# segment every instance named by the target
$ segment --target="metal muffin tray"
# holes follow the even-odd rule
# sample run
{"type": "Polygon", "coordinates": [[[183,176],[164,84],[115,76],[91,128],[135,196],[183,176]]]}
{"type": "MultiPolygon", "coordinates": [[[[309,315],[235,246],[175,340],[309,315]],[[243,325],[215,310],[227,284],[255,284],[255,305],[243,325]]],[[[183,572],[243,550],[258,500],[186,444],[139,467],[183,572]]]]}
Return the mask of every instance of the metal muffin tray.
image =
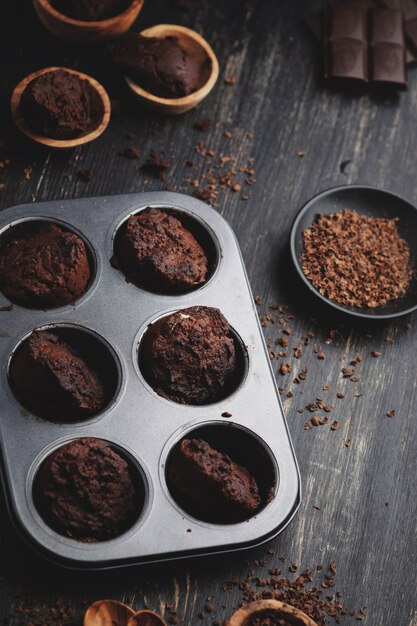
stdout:
{"type": "MultiPolygon", "coordinates": [[[[294,516],[300,501],[299,473],[249,284],[237,242],[231,228],[215,210],[195,198],[171,192],[153,192],[22,205],[3,210],[0,215],[0,247],[11,228],[31,220],[53,221],[79,234],[87,244],[94,273],[89,289],[74,305],[43,311],[14,306],[12,310],[0,313],[0,423],[1,471],[9,514],[17,530],[30,546],[47,558],[66,567],[81,569],[101,569],[234,550],[260,544],[278,534],[294,516]],[[96,437],[107,441],[127,458],[144,489],[144,507],[135,524],[118,538],[96,543],[84,543],[62,536],[50,528],[38,513],[33,493],[34,478],[43,460],[62,444],[80,437],[96,437]],[[194,305],[218,307],[230,323],[243,355],[241,380],[231,395],[216,403],[203,406],[181,405],[159,396],[146,381],[140,369],[140,341],[149,324],[164,315],[194,305]],[[214,433],[220,442],[224,434],[242,448],[249,464],[252,441],[254,451],[261,448],[275,475],[274,497],[255,517],[237,524],[212,524],[195,519],[181,508],[168,489],[165,471],[171,449],[186,435],[192,435],[197,428],[197,434],[214,433]],[[62,424],[44,420],[29,413],[16,398],[9,383],[8,371],[13,352],[34,328],[46,328],[86,339],[103,363],[109,363],[114,391],[112,400],[101,414],[81,422],[62,424]],[[183,295],[164,295],[152,293],[126,282],[124,275],[110,263],[117,230],[127,217],[147,207],[158,207],[173,210],[195,227],[212,248],[212,270],[208,282],[200,288],[183,295]]],[[[10,303],[0,293],[0,308],[10,303]]]]}

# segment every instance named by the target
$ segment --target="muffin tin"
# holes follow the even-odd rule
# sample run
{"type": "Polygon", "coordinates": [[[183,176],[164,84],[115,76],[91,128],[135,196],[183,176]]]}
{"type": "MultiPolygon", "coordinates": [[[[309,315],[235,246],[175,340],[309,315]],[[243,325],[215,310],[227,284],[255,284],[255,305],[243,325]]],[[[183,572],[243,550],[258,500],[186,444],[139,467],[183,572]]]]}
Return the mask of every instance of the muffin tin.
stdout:
{"type": "MultiPolygon", "coordinates": [[[[86,242],[93,267],[93,278],[86,292],[75,305],[41,311],[16,306],[0,313],[0,337],[1,387],[0,416],[1,472],[9,513],[19,533],[30,546],[47,558],[66,567],[80,569],[101,569],[234,550],[259,544],[278,534],[294,516],[300,501],[299,473],[249,284],[235,236],[229,226],[216,211],[195,198],[170,192],[145,193],[21,205],[4,210],[0,216],[0,247],[10,236],[10,228],[25,229],[25,223],[34,220],[53,221],[79,234],[86,242]],[[36,507],[33,489],[37,471],[45,458],[64,443],[80,437],[95,437],[105,440],[129,461],[133,474],[145,490],[143,508],[137,522],[120,537],[102,542],[87,544],[59,535],[44,522],[36,507]],[[139,363],[141,340],[149,324],[164,315],[195,305],[212,306],[220,309],[229,322],[241,352],[241,374],[239,383],[229,396],[216,403],[200,406],[181,405],[159,396],[145,380],[139,363]],[[94,352],[99,345],[100,361],[111,363],[108,369],[112,391],[107,406],[102,413],[81,422],[63,424],[44,420],[28,412],[20,403],[9,384],[8,369],[16,349],[34,328],[50,328],[68,338],[74,336],[94,352]],[[184,510],[167,484],[166,468],[175,445],[185,436],[192,436],[194,432],[240,456],[239,462],[250,467],[254,458],[257,469],[264,466],[271,482],[273,496],[253,518],[237,524],[214,524],[198,520],[184,510]],[[204,233],[203,244],[211,246],[212,270],[205,285],[189,293],[178,295],[155,294],[126,282],[124,275],[110,263],[117,230],[128,216],[150,206],[174,211],[198,235],[204,233]]],[[[0,293],[0,308],[10,304],[0,293]]]]}

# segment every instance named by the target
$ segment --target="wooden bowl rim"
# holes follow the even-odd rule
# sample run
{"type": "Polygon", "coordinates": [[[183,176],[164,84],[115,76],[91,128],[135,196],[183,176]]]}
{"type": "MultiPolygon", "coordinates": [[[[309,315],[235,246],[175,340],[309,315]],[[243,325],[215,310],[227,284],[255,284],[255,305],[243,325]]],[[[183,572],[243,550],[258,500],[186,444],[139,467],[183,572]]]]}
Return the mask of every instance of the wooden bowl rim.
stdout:
{"type": "Polygon", "coordinates": [[[12,94],[11,101],[11,109],[13,118],[17,126],[22,133],[30,139],[48,147],[59,148],[67,148],[79,146],[89,142],[100,136],[104,131],[109,123],[111,111],[111,106],[110,99],[105,89],[97,80],[86,74],[72,69],[61,67],[51,66],[53,67],[44,68],[25,77],[15,88],[12,94]],[[97,127],[85,135],[71,139],[56,139],[44,136],[32,130],[23,117],[19,112],[19,108],[22,95],[27,86],[36,78],[48,72],[62,70],[78,76],[83,79],[87,80],[100,96],[103,107],[103,115],[101,120],[97,127]]]}
{"type": "Polygon", "coordinates": [[[135,618],[137,616],[144,615],[148,615],[156,617],[159,619],[161,626],[166,626],[166,623],[161,616],[155,612],[148,609],[142,609],[135,612],[134,613],[129,619],[127,626],[129,626],[131,620],[135,618]]]}
{"type": "Polygon", "coordinates": [[[146,37],[153,37],[156,30],[167,29],[176,31],[186,35],[200,46],[208,56],[211,62],[211,72],[207,81],[197,90],[186,96],[178,98],[165,98],[154,95],[141,87],[129,77],[125,75],[125,79],[130,89],[136,94],[154,104],[169,106],[172,108],[180,107],[201,101],[211,90],[217,81],[219,74],[219,63],[217,57],[209,43],[200,34],[193,30],[183,26],[174,24],[158,24],[141,31],[139,34],[146,37]]]}
{"type": "Polygon", "coordinates": [[[305,626],[318,626],[316,622],[299,609],[289,604],[277,600],[269,599],[252,602],[238,609],[232,616],[228,622],[228,626],[243,626],[249,617],[259,612],[267,610],[276,610],[285,615],[298,618],[303,622],[305,626]]]}
{"type": "Polygon", "coordinates": [[[83,626],[91,626],[88,620],[89,620],[88,612],[95,607],[99,606],[103,604],[117,605],[119,607],[123,607],[129,613],[131,613],[131,617],[135,613],[132,608],[116,600],[108,599],[99,600],[91,604],[86,610],[83,621],[83,626]]]}
{"type": "Polygon", "coordinates": [[[82,29],[84,28],[89,29],[97,27],[103,28],[103,27],[110,27],[117,23],[121,19],[123,19],[138,9],[141,9],[145,0],[130,0],[131,4],[121,13],[111,18],[105,20],[93,21],[87,21],[77,20],[69,17],[59,11],[52,6],[50,0],[33,0],[34,4],[36,1],[42,9],[63,23],[69,24],[82,29]]]}

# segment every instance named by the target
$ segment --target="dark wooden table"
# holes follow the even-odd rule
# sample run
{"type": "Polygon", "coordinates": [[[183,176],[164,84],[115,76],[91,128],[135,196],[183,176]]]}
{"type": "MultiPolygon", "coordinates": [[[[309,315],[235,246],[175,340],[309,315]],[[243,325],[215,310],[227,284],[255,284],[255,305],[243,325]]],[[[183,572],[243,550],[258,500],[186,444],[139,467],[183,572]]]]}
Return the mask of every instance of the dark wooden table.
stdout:
{"type": "MultiPolygon", "coordinates": [[[[368,607],[365,621],[371,626],[417,626],[416,518],[417,454],[416,326],[412,317],[387,324],[355,324],[318,307],[303,291],[293,274],[288,253],[289,228],[299,208],[312,195],[333,185],[362,182],[387,188],[417,203],[415,148],[417,140],[417,71],[411,72],[408,93],[376,100],[367,95],[356,97],[324,90],[320,83],[320,52],[302,25],[301,18],[314,3],[285,0],[194,0],[191,12],[177,10],[171,0],[147,0],[137,26],[143,28],[158,22],[178,22],[196,29],[208,38],[220,58],[221,77],[211,96],[196,110],[178,118],[163,117],[138,107],[106,60],[107,47],[79,49],[56,42],[39,24],[28,0],[8,0],[2,7],[1,66],[0,207],[21,203],[167,188],[193,193],[189,179],[200,181],[201,188],[208,187],[204,175],[221,155],[237,157],[236,167],[255,167],[255,175],[238,172],[235,177],[242,190],[220,190],[214,204],[236,230],[254,292],[261,297],[260,314],[268,314],[268,303],[287,305],[295,318],[287,324],[292,330],[287,358],[272,360],[300,467],[303,486],[303,503],[292,525],[268,545],[245,552],[136,569],[122,574],[61,577],[10,556],[6,526],[1,535],[0,577],[0,622],[14,626],[35,620],[19,610],[33,603],[43,606],[54,603],[57,595],[76,611],[76,619],[56,618],[56,624],[79,624],[86,603],[109,596],[139,608],[145,604],[160,612],[171,602],[182,625],[206,623],[229,616],[242,595],[238,588],[226,593],[222,585],[232,577],[245,577],[258,558],[267,561],[257,569],[262,577],[278,563],[286,572],[293,561],[302,569],[337,561],[336,585],[350,608],[368,607]],[[27,74],[49,64],[74,67],[98,77],[121,106],[104,135],[93,144],[68,152],[51,152],[25,141],[14,127],[8,110],[12,87],[27,74]],[[152,149],[171,162],[166,181],[154,179],[139,169],[152,149]],[[317,398],[334,407],[327,425],[305,431],[304,424],[313,415],[304,407],[317,398]],[[364,359],[355,369],[361,380],[355,382],[341,376],[341,369],[360,353],[364,359]],[[293,349],[307,332],[315,332],[299,361],[293,357],[293,349]],[[141,152],[140,160],[128,160],[119,154],[126,146],[135,146],[141,152]],[[213,126],[204,134],[192,126],[201,117],[211,117],[213,126]],[[207,597],[212,595],[216,613],[198,619],[207,597]],[[289,361],[294,369],[287,377],[277,373],[282,360],[289,361]],[[198,155],[194,147],[201,140],[216,156],[198,155]],[[94,170],[91,182],[84,181],[77,174],[82,167],[94,170]],[[307,379],[295,385],[292,378],[307,365],[307,379]],[[237,79],[234,85],[224,83],[227,75],[237,79]],[[244,183],[247,177],[257,178],[255,186],[244,183]],[[339,430],[329,428],[334,419],[340,422],[339,430]],[[325,351],[324,361],[317,358],[317,349],[325,351]],[[336,399],[337,391],[345,393],[345,399],[336,399]],[[277,560],[278,555],[286,556],[284,564],[277,560]],[[395,418],[385,415],[395,409],[395,418]]],[[[283,332],[274,311],[274,323],[267,323],[264,333],[271,346],[283,332]]]]}

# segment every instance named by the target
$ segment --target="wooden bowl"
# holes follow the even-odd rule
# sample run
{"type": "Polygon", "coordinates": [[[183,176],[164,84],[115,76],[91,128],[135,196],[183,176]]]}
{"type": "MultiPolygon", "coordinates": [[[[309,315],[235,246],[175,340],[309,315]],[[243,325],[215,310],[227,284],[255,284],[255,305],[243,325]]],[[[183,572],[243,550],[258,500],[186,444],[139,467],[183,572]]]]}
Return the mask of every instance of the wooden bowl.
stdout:
{"type": "Polygon", "coordinates": [[[134,611],[129,607],[121,603],[114,600],[102,600],[94,603],[88,608],[84,616],[84,626],[114,626],[115,623],[119,626],[127,626],[130,617],[134,615],[134,611]]]}
{"type": "Polygon", "coordinates": [[[61,40],[76,44],[87,44],[106,41],[116,38],[128,31],[131,26],[139,14],[144,4],[144,0],[132,0],[130,6],[121,13],[111,18],[104,20],[92,22],[81,21],[73,19],[57,11],[51,4],[50,0],[33,0],[33,4],[36,12],[40,20],[47,30],[61,40]]]}
{"type": "Polygon", "coordinates": [[[155,37],[164,38],[168,36],[175,36],[179,41],[180,45],[188,51],[197,61],[202,66],[208,59],[210,63],[206,73],[202,73],[201,80],[201,85],[198,90],[186,96],[179,98],[165,98],[154,95],[141,87],[130,78],[126,76],[126,82],[137,99],[148,107],[162,113],[174,115],[182,114],[198,105],[212,90],[219,76],[219,64],[216,55],[206,40],[196,32],[183,26],[160,24],[144,30],[140,34],[145,37],[155,37]]]}
{"type": "Polygon", "coordinates": [[[100,136],[104,131],[109,123],[111,110],[111,105],[109,97],[103,86],[93,78],[85,74],[68,68],[50,67],[38,71],[24,78],[16,87],[13,92],[11,99],[11,109],[13,118],[20,131],[30,139],[41,144],[52,148],[65,149],[71,148],[88,143],[100,136]],[[24,91],[30,82],[45,73],[61,69],[69,73],[74,74],[88,81],[92,87],[96,90],[102,102],[103,110],[103,115],[101,120],[95,129],[84,135],[71,139],[57,139],[43,136],[33,130],[21,114],[19,109],[22,95],[24,91]]]}
{"type": "Polygon", "coordinates": [[[250,603],[239,609],[235,612],[228,622],[228,626],[246,626],[248,619],[256,617],[261,617],[263,613],[268,612],[273,614],[276,613],[278,617],[288,618],[288,621],[294,626],[317,626],[317,623],[300,610],[292,606],[276,600],[261,600],[250,603]]]}
{"type": "Polygon", "coordinates": [[[165,621],[163,620],[161,616],[149,610],[140,610],[130,617],[127,626],[167,626],[165,621]]]}

